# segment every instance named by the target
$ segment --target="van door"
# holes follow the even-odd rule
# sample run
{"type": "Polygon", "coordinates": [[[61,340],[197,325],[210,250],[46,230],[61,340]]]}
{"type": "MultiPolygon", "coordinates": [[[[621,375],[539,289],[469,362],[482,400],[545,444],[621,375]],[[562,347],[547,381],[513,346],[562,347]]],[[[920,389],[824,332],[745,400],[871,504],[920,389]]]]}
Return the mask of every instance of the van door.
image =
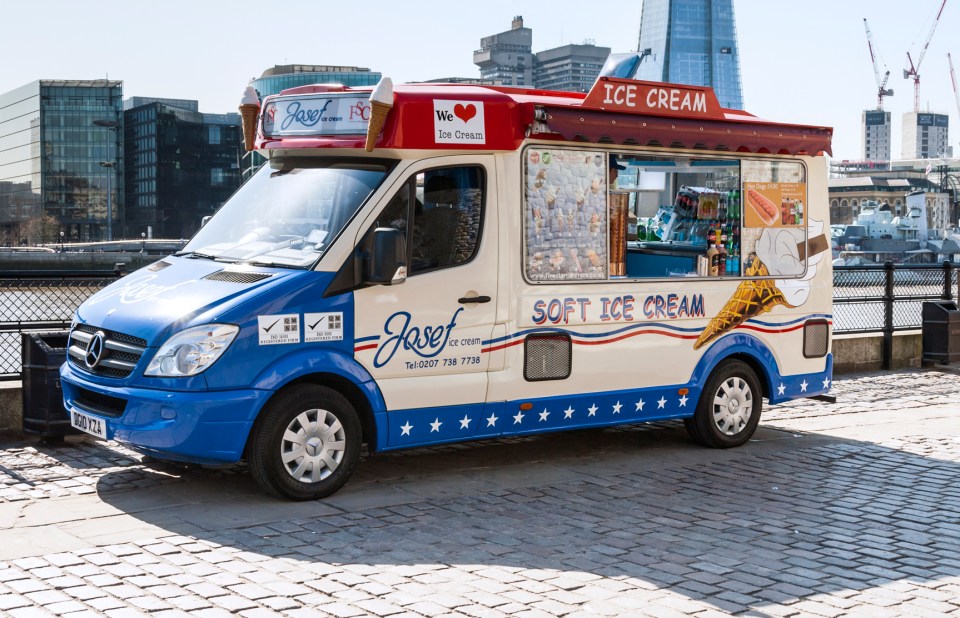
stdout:
{"type": "Polygon", "coordinates": [[[481,418],[487,387],[488,354],[482,351],[492,336],[495,317],[498,255],[494,156],[483,155],[431,159],[412,166],[383,207],[366,221],[363,235],[378,227],[391,227],[405,232],[409,276],[401,285],[373,286],[355,291],[356,333],[355,357],[377,381],[389,411],[387,448],[461,439],[500,432],[497,423],[481,418]]]}

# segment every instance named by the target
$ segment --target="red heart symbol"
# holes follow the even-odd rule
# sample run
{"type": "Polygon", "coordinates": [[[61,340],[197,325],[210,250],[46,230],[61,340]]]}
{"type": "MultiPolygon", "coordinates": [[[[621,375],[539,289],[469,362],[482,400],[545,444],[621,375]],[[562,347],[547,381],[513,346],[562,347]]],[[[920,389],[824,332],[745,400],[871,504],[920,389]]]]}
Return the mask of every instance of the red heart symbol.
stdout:
{"type": "Polygon", "coordinates": [[[454,114],[464,122],[467,122],[477,114],[476,105],[470,104],[465,106],[457,103],[454,108],[454,114]]]}

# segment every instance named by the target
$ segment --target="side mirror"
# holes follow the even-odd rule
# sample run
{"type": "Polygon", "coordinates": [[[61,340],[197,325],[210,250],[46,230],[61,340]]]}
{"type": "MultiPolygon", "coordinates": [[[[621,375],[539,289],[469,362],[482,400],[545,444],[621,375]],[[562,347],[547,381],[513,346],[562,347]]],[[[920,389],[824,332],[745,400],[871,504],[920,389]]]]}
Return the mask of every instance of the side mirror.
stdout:
{"type": "Polygon", "coordinates": [[[399,284],[405,281],[407,273],[405,239],[402,231],[392,228],[377,228],[372,233],[365,244],[366,261],[363,276],[363,283],[387,285],[399,284]]]}
{"type": "Polygon", "coordinates": [[[201,227],[205,226],[212,217],[212,215],[207,215],[202,218],[201,221],[200,227],[201,227]]]}

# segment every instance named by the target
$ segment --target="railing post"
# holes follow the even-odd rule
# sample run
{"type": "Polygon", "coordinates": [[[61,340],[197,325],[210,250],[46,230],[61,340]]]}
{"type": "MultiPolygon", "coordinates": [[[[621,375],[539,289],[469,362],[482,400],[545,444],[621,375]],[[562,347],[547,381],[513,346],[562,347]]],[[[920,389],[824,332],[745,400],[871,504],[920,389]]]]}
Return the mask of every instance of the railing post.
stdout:
{"type": "Polygon", "coordinates": [[[893,315],[894,293],[894,265],[892,261],[886,261],[884,265],[885,280],[884,293],[884,318],[882,360],[882,368],[889,371],[892,367],[893,343],[893,315]]]}
{"type": "Polygon", "coordinates": [[[944,276],[943,293],[942,299],[948,301],[953,300],[952,291],[952,278],[953,266],[951,262],[946,259],[943,263],[944,276]]]}

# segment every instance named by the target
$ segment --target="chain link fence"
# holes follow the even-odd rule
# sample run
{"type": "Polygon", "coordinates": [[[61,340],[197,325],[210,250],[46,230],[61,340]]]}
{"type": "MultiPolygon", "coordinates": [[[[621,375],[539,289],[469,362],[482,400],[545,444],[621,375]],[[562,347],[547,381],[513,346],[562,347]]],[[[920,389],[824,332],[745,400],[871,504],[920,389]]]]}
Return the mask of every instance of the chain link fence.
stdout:
{"type": "Polygon", "coordinates": [[[21,347],[22,333],[68,329],[75,310],[88,297],[119,278],[118,273],[84,274],[47,274],[38,273],[26,275],[0,275],[0,380],[20,380],[22,351],[21,347]]]}
{"type": "MultiPolygon", "coordinates": [[[[833,316],[835,333],[884,333],[891,336],[894,331],[922,328],[922,302],[934,300],[952,300],[959,297],[957,267],[948,263],[942,265],[878,266],[854,266],[834,267],[834,297],[833,316]]],[[[18,276],[0,275],[0,380],[18,380],[21,372],[21,334],[25,332],[65,329],[69,327],[74,310],[89,296],[119,278],[119,273],[35,275],[18,276]]]]}

